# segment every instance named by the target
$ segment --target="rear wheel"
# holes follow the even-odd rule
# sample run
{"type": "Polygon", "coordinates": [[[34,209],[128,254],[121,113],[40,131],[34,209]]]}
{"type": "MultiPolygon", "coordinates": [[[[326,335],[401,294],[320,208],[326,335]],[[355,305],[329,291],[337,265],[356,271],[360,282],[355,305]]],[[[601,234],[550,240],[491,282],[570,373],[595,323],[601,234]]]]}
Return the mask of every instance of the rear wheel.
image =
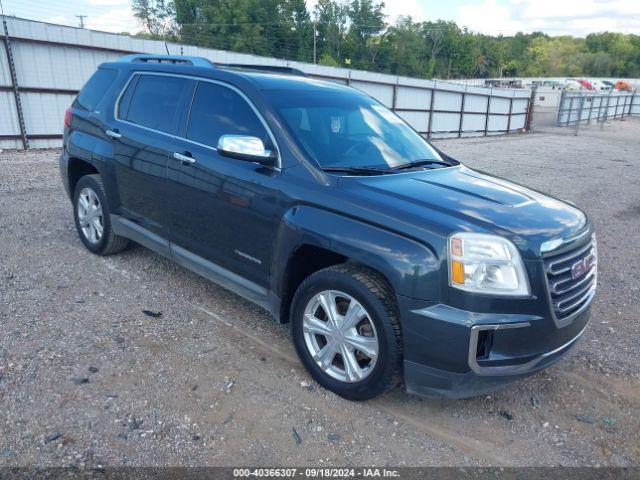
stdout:
{"type": "Polygon", "coordinates": [[[80,239],[88,250],[99,255],[107,255],[119,252],[128,246],[129,240],[113,233],[109,215],[110,211],[107,203],[102,181],[99,175],[93,174],[84,176],[79,180],[75,188],[73,199],[74,217],[76,226],[80,239]]]}
{"type": "Polygon", "coordinates": [[[322,270],[311,275],[299,287],[292,304],[291,327],[295,347],[303,363],[318,383],[344,397],[353,400],[364,400],[372,398],[394,387],[400,380],[402,353],[400,326],[392,291],[384,279],[374,271],[352,265],[339,265],[322,270]]]}

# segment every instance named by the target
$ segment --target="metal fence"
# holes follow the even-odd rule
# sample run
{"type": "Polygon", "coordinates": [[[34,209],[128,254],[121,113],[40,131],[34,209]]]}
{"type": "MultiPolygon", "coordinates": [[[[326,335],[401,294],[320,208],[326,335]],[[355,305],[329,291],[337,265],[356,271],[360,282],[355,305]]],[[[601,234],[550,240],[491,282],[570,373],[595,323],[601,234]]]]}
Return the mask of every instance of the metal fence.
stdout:
{"type": "Polygon", "coordinates": [[[556,124],[560,126],[573,125],[577,126],[582,123],[600,122],[608,120],[621,119],[626,116],[640,116],[640,99],[638,93],[634,92],[582,93],[563,92],[558,105],[556,124]]]}
{"type": "Polygon", "coordinates": [[[494,135],[524,131],[528,128],[530,119],[531,91],[522,89],[487,88],[449,82],[427,80],[310,64],[144,39],[9,17],[0,17],[5,25],[0,30],[0,35],[4,48],[0,48],[0,148],[39,148],[60,146],[64,112],[78,91],[100,63],[114,60],[123,55],[132,53],[171,54],[201,56],[219,63],[264,64],[295,67],[315,78],[333,81],[353,86],[372,96],[394,111],[426,137],[453,137],[494,135]]]}

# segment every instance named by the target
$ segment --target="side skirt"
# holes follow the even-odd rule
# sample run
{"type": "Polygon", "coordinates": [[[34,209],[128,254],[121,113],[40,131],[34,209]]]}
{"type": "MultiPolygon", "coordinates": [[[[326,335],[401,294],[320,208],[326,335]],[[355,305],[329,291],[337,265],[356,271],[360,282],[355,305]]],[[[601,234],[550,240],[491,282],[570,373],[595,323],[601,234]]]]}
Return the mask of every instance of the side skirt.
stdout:
{"type": "Polygon", "coordinates": [[[279,302],[271,296],[268,290],[232,272],[185,249],[175,245],[135,223],[118,215],[111,214],[110,219],[113,230],[118,235],[128,238],[157,253],[174,260],[180,265],[237,294],[265,309],[278,319],[280,311],[275,309],[279,307],[279,302]]]}

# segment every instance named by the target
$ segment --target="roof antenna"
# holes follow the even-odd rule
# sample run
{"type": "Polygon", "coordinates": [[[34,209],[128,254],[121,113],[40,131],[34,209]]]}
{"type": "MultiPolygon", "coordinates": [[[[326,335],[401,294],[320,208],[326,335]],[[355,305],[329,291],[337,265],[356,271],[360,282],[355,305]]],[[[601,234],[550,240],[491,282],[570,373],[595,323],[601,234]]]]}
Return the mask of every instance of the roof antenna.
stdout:
{"type": "Polygon", "coordinates": [[[167,43],[165,40],[164,45],[165,43],[165,48],[168,56],[169,55],[170,55],[167,43]]]}

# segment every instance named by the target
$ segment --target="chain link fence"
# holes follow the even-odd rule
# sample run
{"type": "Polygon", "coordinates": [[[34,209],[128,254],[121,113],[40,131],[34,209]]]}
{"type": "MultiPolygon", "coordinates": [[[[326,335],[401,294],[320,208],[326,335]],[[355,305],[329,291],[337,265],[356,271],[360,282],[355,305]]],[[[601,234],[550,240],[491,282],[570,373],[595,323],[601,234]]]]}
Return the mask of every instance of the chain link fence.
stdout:
{"type": "Polygon", "coordinates": [[[559,127],[572,125],[578,128],[580,124],[588,124],[592,122],[602,122],[632,116],[640,116],[640,99],[635,90],[631,92],[609,92],[605,93],[595,92],[563,92],[560,99],[557,112],[556,123],[559,127]]]}

